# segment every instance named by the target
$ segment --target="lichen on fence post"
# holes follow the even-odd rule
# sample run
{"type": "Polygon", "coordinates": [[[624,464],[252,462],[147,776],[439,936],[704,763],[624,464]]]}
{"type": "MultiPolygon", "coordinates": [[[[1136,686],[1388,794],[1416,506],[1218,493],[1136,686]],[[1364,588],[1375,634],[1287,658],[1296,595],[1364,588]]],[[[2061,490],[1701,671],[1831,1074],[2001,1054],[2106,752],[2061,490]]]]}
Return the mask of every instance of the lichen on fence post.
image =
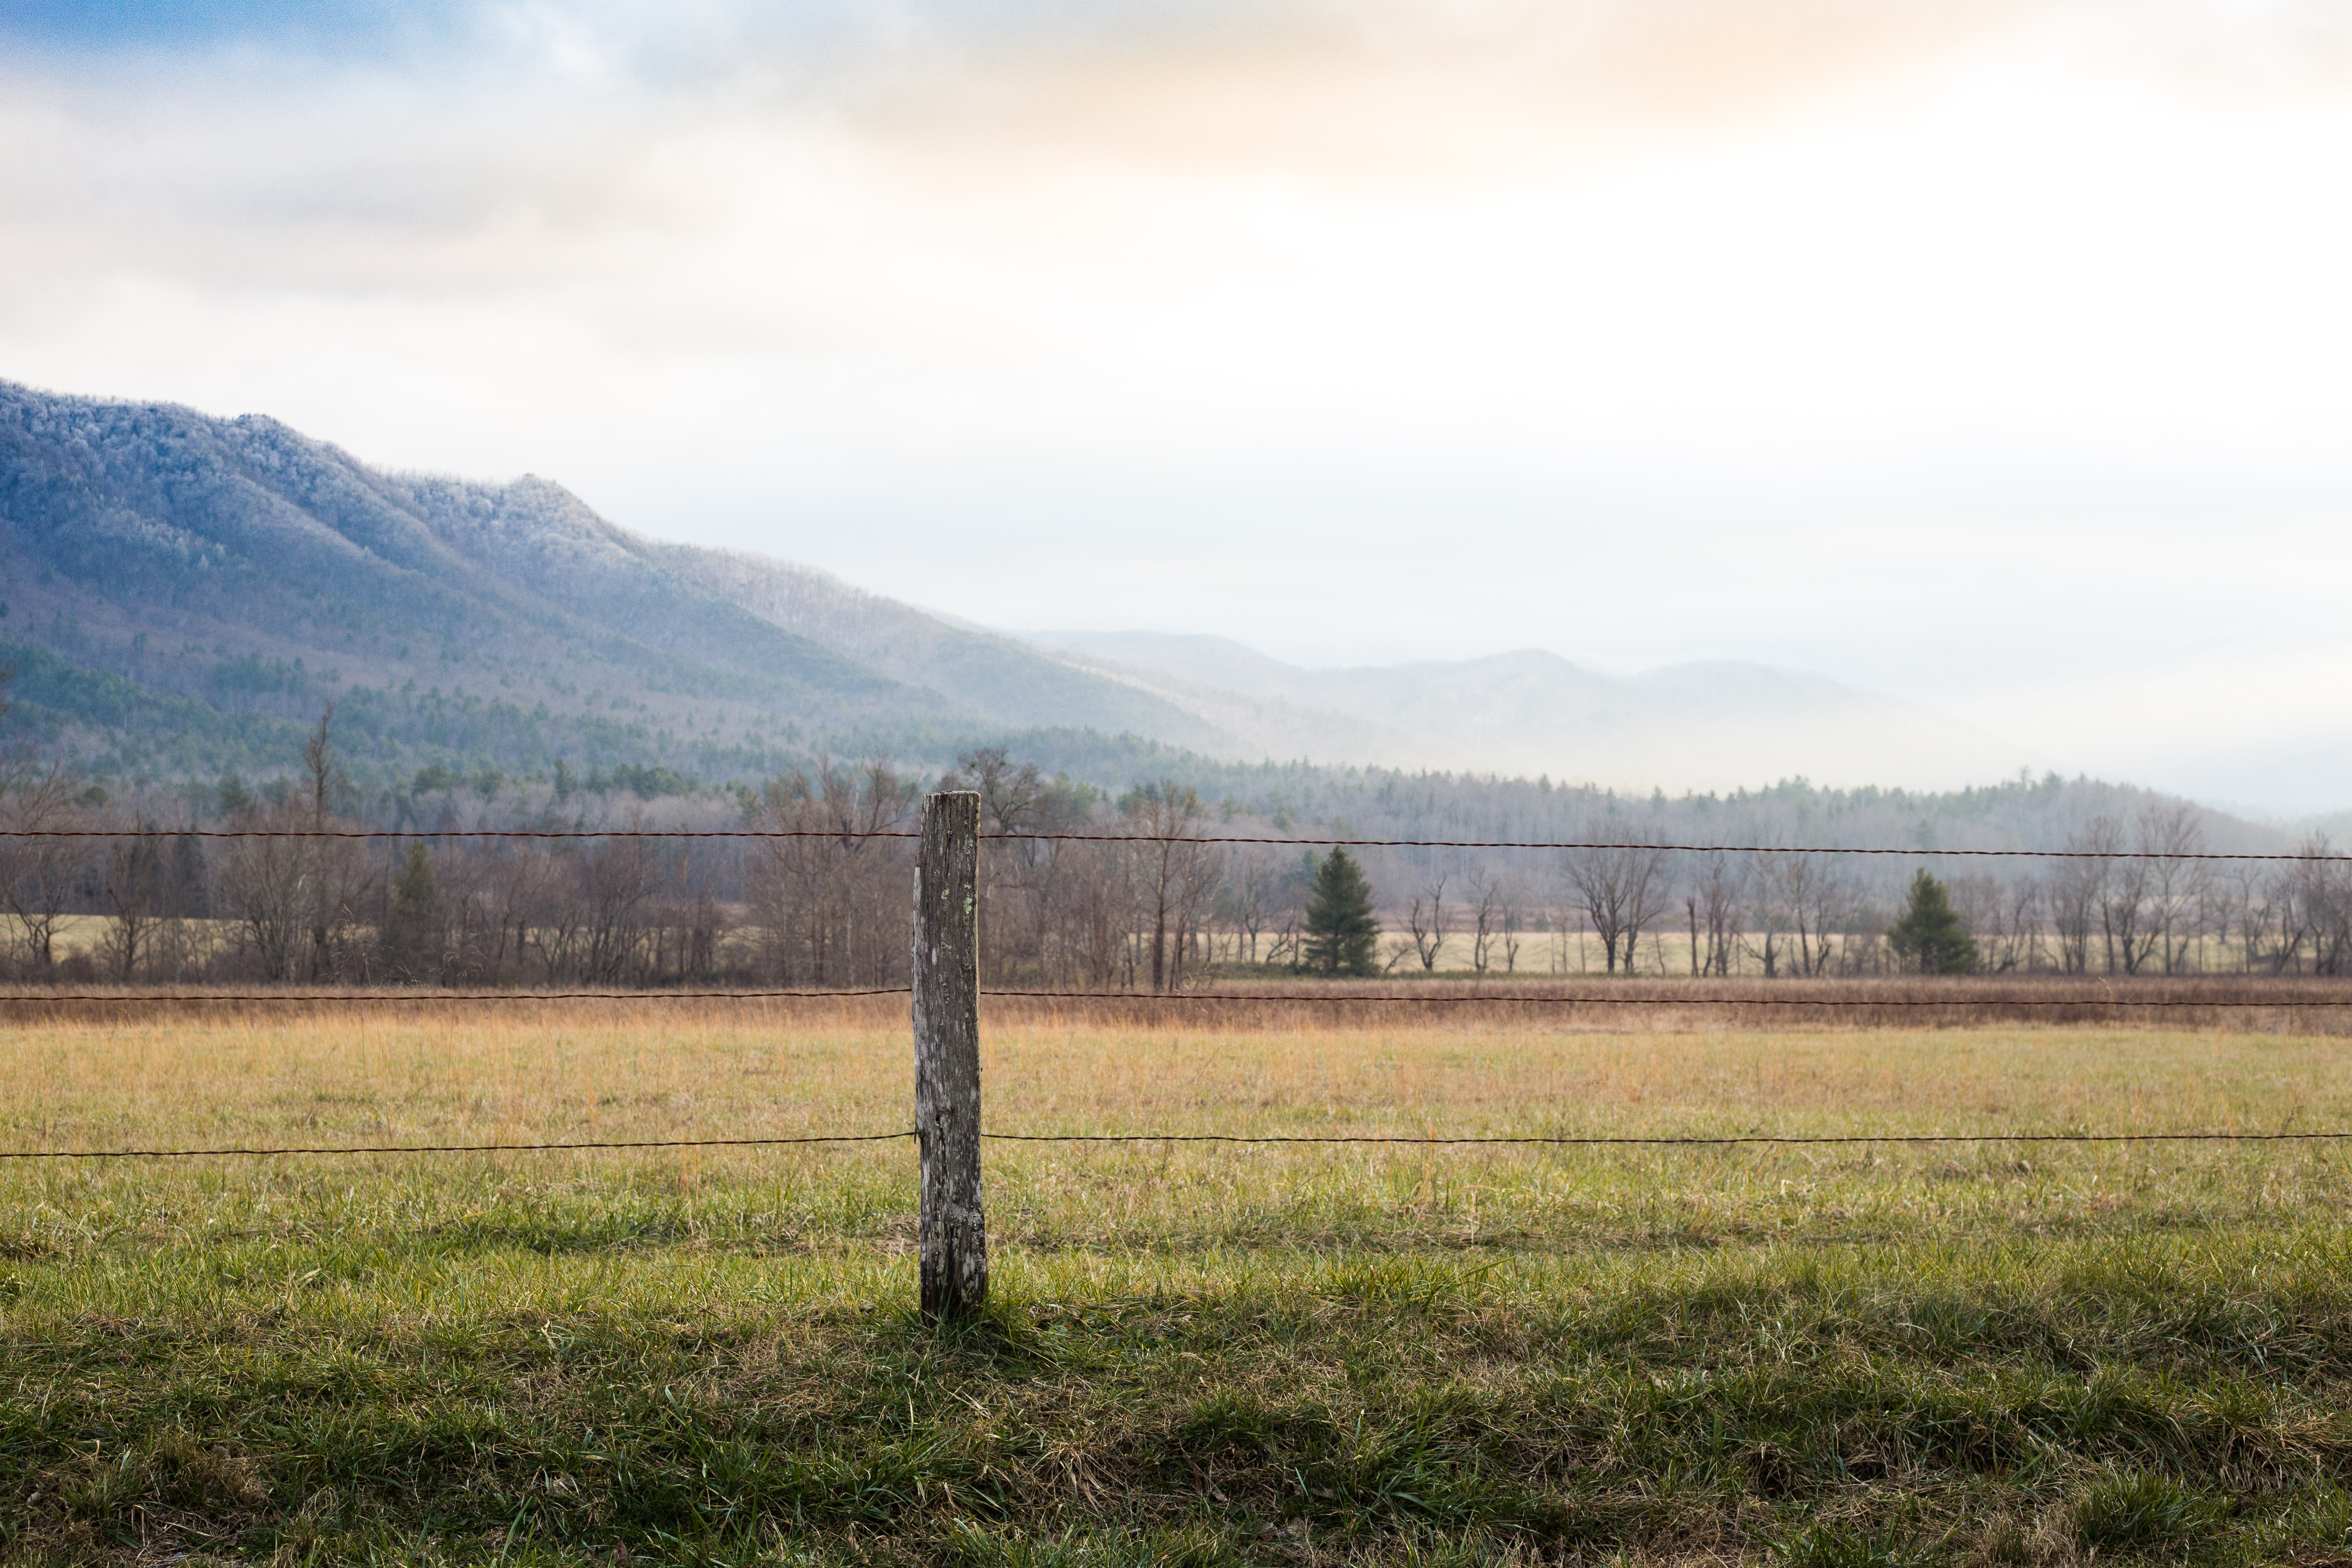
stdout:
{"type": "Polygon", "coordinates": [[[985,1301],[988,1281],[981,1171],[977,957],[976,864],[981,796],[972,792],[940,792],[925,798],[917,868],[913,927],[912,1016],[916,1064],[916,1106],[920,1153],[919,1243],[921,1312],[933,1321],[970,1315],[985,1301]]]}

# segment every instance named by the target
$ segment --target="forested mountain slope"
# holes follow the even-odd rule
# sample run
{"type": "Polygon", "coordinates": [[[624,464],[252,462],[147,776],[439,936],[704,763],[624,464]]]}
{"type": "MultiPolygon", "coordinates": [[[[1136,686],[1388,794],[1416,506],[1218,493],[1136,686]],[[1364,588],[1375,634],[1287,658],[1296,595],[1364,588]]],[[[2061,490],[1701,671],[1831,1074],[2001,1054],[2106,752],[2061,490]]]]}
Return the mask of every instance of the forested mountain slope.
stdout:
{"type": "Polygon", "coordinates": [[[942,762],[961,744],[1028,723],[1133,730],[1160,741],[1213,745],[1223,737],[1172,706],[1004,639],[979,637],[864,595],[860,616],[812,616],[814,636],[778,623],[775,592],[745,593],[744,582],[790,581],[792,568],[649,543],[608,522],[560,486],[530,476],[504,485],[381,472],[262,416],[216,420],[182,407],[62,397],[0,382],[0,655],[16,663],[15,727],[108,774],[173,776],[279,766],[326,701],[338,704],[337,732],[354,767],[391,772],[431,762],[541,773],[554,761],[667,766],[709,779],[761,776],[821,751],[896,750],[918,761],[942,762]]]}
{"type": "Polygon", "coordinates": [[[1015,638],[959,627],[908,605],[856,588],[826,573],[768,556],[673,544],[651,545],[651,558],[741,608],[899,679],[929,687],[974,711],[1013,725],[1073,727],[1149,735],[1170,743],[1214,751],[1234,751],[1234,736],[1160,697],[1083,670],[1015,638]]]}

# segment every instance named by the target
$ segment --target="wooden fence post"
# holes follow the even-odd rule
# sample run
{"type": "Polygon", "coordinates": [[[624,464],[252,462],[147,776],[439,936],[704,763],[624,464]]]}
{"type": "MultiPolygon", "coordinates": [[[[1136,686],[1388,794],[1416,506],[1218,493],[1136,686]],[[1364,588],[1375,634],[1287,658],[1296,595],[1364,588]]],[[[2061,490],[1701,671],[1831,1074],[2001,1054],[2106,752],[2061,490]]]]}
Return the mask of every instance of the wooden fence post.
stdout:
{"type": "Polygon", "coordinates": [[[929,1320],[952,1319],[976,1311],[985,1300],[988,1280],[981,1170],[977,984],[976,859],[981,796],[970,791],[929,794],[924,803],[916,880],[913,930],[912,1016],[916,1062],[916,1107],[920,1154],[919,1246],[921,1312],[929,1320]]]}

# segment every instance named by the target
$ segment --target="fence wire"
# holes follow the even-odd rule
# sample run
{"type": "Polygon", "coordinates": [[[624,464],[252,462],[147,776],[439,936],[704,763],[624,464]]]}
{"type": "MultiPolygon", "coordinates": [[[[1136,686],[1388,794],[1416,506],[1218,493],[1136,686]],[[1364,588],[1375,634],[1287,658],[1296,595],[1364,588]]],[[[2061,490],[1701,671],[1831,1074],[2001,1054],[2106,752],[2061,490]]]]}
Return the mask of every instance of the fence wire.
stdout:
{"type": "MultiPolygon", "coordinates": [[[[1159,1005],[1280,1003],[1332,1005],[1548,1005],[1879,1008],[2021,1007],[2186,1008],[2352,1008],[2352,995],[2320,998],[2259,995],[2177,998],[2101,995],[2050,996],[1975,994],[1938,997],[1828,997],[1692,994],[1641,995],[1587,994],[1476,993],[1420,995],[1392,993],[1202,991],[1156,992],[1063,990],[981,987],[982,998],[1159,1005]]],[[[89,993],[24,991],[0,993],[0,1005],[89,1004],[123,1005],[237,1004],[313,1005],[512,1005],[564,1001],[699,1003],[777,1000],[822,1000],[912,995],[911,986],[834,989],[492,990],[470,991],[89,993]]]]}
{"type": "MultiPolygon", "coordinates": [[[[1711,854],[2000,858],[2110,861],[2337,863],[2352,860],[2352,853],[1892,847],[1612,840],[1491,840],[1113,833],[982,833],[984,842],[1075,842],[1274,846],[1277,847],[1510,849],[1549,851],[1662,851],[1711,854]]],[[[580,841],[600,839],[708,840],[830,840],[846,844],[874,839],[919,839],[915,829],[519,829],[173,828],[152,827],[0,829],[0,840],[154,838],[425,841],[486,839],[580,841]]]]}
{"type": "MultiPolygon", "coordinates": [[[[2189,1131],[2100,1133],[2021,1132],[1681,1135],[1494,1135],[1135,1133],[1025,1133],[982,1131],[983,1142],[1042,1144],[1190,1144],[1437,1147],[1486,1146],[1555,1147],[1678,1147],[2018,1144],[2248,1143],[2338,1142],[2352,1140],[2352,1131],[2252,1132],[2189,1131]]],[[[0,1151],[0,1161],[168,1160],[215,1157],[270,1157],[539,1152],[767,1147],[889,1142],[920,1138],[918,1129],[893,1131],[739,1138],[401,1145],[330,1145],[0,1151]]]]}
{"type": "MultiPolygon", "coordinates": [[[[982,1132],[986,1142],[1065,1145],[1188,1144],[1249,1146],[1694,1148],[1969,1144],[2330,1143],[2352,1141],[2352,1131],[2185,1131],[2140,1132],[1957,1132],[1953,1133],[1541,1135],[1192,1133],[1154,1131],[1066,1133],[982,1132]]],[[[1118,993],[982,988],[985,997],[1121,1003],[1254,1002],[1370,1004],[1690,1005],[1838,1007],[2067,1006],[2190,1008],[2236,1006],[2352,1007],[2352,997],[2223,999],[1984,996],[1883,999],[1728,996],[1641,996],[1578,994],[1349,995],[1343,993],[1118,993]]],[[[232,1145],[179,1148],[0,1150],[0,1162],[490,1154],[869,1144],[919,1138],[913,1130],[722,1138],[550,1141],[523,1142],[334,1145],[232,1145]]],[[[910,986],[848,990],[312,994],[277,992],[195,994],[15,994],[0,1002],[152,1004],[377,1002],[423,1005],[562,1001],[697,1002],[911,995],[910,986]]]]}

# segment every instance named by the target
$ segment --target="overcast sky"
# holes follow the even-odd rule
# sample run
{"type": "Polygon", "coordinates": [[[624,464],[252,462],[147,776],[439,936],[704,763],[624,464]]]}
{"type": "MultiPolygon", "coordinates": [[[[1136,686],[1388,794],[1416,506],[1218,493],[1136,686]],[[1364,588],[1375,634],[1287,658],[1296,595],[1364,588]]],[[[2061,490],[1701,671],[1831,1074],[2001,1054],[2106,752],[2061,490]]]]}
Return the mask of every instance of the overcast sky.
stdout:
{"type": "Polygon", "coordinates": [[[1806,668],[1948,708],[2015,742],[2018,758],[2296,811],[2352,803],[2352,0],[1163,0],[440,5],[139,4],[5,4],[0,19],[0,374],[57,389],[269,413],[384,466],[556,478],[624,525],[668,538],[764,549],[986,624],[1215,631],[1309,662],[1466,656],[1534,646],[1613,670],[1727,656],[1806,668]]]}

